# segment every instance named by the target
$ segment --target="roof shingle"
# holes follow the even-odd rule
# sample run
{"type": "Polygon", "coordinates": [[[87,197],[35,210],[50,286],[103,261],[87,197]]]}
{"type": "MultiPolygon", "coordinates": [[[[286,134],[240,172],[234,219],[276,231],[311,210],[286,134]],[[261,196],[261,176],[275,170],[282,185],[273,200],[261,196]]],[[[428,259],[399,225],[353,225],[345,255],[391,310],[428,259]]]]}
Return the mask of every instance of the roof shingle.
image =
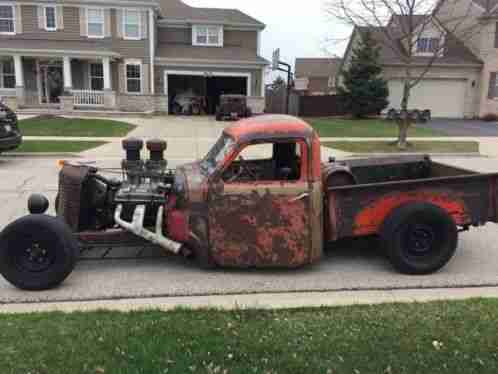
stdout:
{"type": "Polygon", "coordinates": [[[212,22],[223,24],[234,24],[251,25],[263,27],[266,26],[264,24],[252,17],[236,9],[204,8],[192,7],[179,0],[160,0],[161,9],[164,19],[212,22]]]}

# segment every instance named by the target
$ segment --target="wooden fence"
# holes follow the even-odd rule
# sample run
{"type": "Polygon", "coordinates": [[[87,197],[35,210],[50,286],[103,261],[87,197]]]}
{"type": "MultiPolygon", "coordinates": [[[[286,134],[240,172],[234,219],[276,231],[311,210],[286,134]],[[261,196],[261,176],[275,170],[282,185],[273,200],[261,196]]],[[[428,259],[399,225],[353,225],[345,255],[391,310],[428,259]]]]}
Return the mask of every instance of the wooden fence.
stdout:
{"type": "MultiPolygon", "coordinates": [[[[335,95],[313,96],[302,96],[292,91],[289,100],[289,114],[302,117],[317,117],[338,116],[348,114],[339,96],[335,95]]],[[[266,111],[269,113],[286,113],[286,90],[268,90],[266,93],[266,111]]]]}

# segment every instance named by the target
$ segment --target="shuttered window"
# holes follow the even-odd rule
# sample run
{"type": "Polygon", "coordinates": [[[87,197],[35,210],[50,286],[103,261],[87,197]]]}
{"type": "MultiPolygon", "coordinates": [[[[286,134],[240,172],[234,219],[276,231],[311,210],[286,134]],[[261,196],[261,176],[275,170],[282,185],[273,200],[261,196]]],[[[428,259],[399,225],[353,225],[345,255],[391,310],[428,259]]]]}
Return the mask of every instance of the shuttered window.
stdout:
{"type": "Polygon", "coordinates": [[[55,31],[57,28],[57,24],[56,7],[52,6],[45,6],[44,9],[45,29],[48,31],[55,31]]]}
{"type": "Polygon", "coordinates": [[[126,87],[128,93],[142,93],[142,69],[141,64],[133,63],[128,63],[125,65],[126,69],[126,87]]]}
{"type": "Polygon", "coordinates": [[[7,59],[3,60],[0,60],[0,87],[5,88],[15,88],[15,77],[14,64],[12,59],[7,59]]]}
{"type": "Polygon", "coordinates": [[[126,9],[123,13],[123,33],[125,39],[140,39],[141,21],[141,12],[137,10],[130,10],[126,9]]]}
{"type": "Polygon", "coordinates": [[[193,44],[197,46],[216,46],[220,47],[223,46],[223,26],[209,26],[195,25],[193,28],[193,44]]]}
{"type": "Polygon", "coordinates": [[[100,8],[87,8],[87,23],[88,27],[87,29],[88,37],[95,37],[97,38],[104,37],[104,10],[100,8]]]}
{"type": "Polygon", "coordinates": [[[10,5],[0,5],[0,34],[14,34],[15,32],[15,14],[14,7],[10,5]]]}
{"type": "Polygon", "coordinates": [[[103,65],[102,63],[91,63],[90,66],[90,86],[91,90],[98,91],[103,91],[104,84],[103,65]]]}
{"type": "Polygon", "coordinates": [[[497,87],[497,73],[495,72],[491,72],[490,75],[489,86],[488,95],[488,99],[493,99],[496,97],[497,87]]]}

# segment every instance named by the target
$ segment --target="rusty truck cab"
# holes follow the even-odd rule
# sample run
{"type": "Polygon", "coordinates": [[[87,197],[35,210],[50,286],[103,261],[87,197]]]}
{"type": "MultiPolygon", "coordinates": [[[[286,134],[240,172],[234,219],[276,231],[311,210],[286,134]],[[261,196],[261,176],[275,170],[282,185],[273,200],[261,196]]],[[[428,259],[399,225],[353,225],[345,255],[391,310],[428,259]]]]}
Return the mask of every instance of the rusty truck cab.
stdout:
{"type": "Polygon", "coordinates": [[[225,130],[220,141],[222,151],[216,169],[210,177],[207,200],[210,250],[210,256],[215,263],[222,266],[271,267],[296,267],[315,262],[321,257],[323,217],[322,210],[322,192],[319,139],[313,129],[306,123],[293,117],[272,115],[256,117],[238,122],[225,130]]]}

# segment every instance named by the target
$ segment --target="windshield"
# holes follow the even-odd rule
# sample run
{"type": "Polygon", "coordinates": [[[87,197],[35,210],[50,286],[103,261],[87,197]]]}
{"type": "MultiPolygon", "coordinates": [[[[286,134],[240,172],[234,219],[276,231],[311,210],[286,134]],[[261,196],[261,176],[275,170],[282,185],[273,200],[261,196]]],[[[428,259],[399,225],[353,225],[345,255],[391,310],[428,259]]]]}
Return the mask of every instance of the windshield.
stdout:
{"type": "Polygon", "coordinates": [[[211,149],[201,163],[201,168],[209,174],[212,174],[216,168],[232,151],[236,144],[232,138],[225,134],[224,133],[211,149]]]}

